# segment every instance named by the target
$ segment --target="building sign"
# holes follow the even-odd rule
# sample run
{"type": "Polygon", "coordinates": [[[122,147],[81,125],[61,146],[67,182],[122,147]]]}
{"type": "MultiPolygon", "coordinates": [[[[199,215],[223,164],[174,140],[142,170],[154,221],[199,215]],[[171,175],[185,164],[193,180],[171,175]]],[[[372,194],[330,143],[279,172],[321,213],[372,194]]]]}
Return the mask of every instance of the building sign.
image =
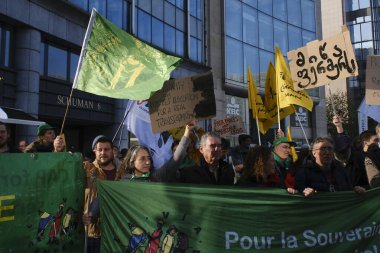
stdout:
{"type": "Polygon", "coordinates": [[[61,95],[57,95],[57,103],[58,105],[67,106],[68,103],[70,106],[71,107],[81,109],[97,111],[101,111],[102,109],[101,103],[93,101],[75,97],[71,97],[71,99],[69,99],[69,97],[61,95]]]}
{"type": "Polygon", "coordinates": [[[298,107],[295,114],[293,114],[290,116],[291,122],[291,126],[294,127],[298,127],[302,126],[299,124],[301,123],[303,127],[311,127],[311,115],[309,111],[302,107],[298,107]],[[297,117],[298,115],[298,119],[297,117]]]}
{"type": "Polygon", "coordinates": [[[239,98],[231,96],[226,96],[227,99],[226,104],[226,112],[227,116],[240,116],[243,118],[245,118],[243,114],[244,109],[242,108],[246,108],[244,106],[244,100],[241,98],[239,98]]]}

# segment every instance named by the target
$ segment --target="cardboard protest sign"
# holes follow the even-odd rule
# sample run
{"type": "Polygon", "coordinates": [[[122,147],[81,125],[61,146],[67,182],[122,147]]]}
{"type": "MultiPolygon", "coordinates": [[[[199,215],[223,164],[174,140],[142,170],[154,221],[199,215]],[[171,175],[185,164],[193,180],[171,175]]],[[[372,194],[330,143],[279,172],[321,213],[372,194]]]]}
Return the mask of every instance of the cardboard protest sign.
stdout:
{"type": "Polygon", "coordinates": [[[153,133],[161,132],[180,127],[185,125],[194,119],[201,119],[212,118],[216,113],[216,108],[212,73],[208,71],[208,73],[191,77],[177,79],[166,81],[162,89],[157,92],[148,100],[152,129],[153,133]]]}
{"type": "Polygon", "coordinates": [[[304,47],[291,51],[287,53],[292,79],[294,83],[294,89],[297,90],[310,89],[328,84],[335,80],[358,75],[358,68],[352,46],[349,32],[346,26],[343,26],[341,33],[320,41],[316,40],[309,43],[304,47]]]}
{"type": "Polygon", "coordinates": [[[214,123],[214,129],[219,135],[223,137],[236,135],[241,134],[246,132],[243,121],[242,120],[240,116],[232,116],[234,117],[230,117],[220,120],[215,120],[214,123]]]}
{"type": "Polygon", "coordinates": [[[366,103],[369,105],[380,105],[380,55],[368,55],[367,58],[366,80],[366,103]]]}

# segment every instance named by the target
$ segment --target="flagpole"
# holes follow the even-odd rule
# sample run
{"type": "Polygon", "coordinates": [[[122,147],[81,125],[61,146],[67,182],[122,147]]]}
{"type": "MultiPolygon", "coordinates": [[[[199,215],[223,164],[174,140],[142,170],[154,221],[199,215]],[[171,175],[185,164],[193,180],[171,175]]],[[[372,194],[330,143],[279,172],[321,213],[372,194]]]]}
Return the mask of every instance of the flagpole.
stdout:
{"type": "Polygon", "coordinates": [[[306,141],[309,148],[310,150],[310,145],[306,135],[305,131],[298,115],[296,110],[295,109],[294,105],[292,105],[293,108],[295,112],[296,117],[299,123],[303,133],[306,141]]]}
{"type": "MultiPolygon", "coordinates": [[[[278,115],[277,113],[278,121],[278,129],[281,129],[280,118],[280,109],[279,105],[280,107],[279,100],[279,89],[278,85],[279,87],[277,80],[278,79],[277,76],[277,71],[276,74],[276,88],[277,98],[276,96],[277,104],[277,111],[278,115]]],[[[276,133],[275,137],[277,135],[276,133]]]]}
{"type": "Polygon", "coordinates": [[[128,103],[128,107],[127,105],[126,110],[123,118],[117,130],[112,139],[112,141],[113,143],[120,129],[124,124],[124,122],[130,111],[130,110],[135,102],[135,101],[130,102],[132,103],[128,103]]]}
{"type": "Polygon", "coordinates": [[[95,17],[96,13],[96,9],[94,8],[93,7],[91,14],[91,15],[87,29],[85,35],[82,46],[82,48],[78,62],[78,64],[73,83],[69,98],[68,99],[64,116],[60,132],[60,135],[62,135],[63,130],[65,123],[68,111],[69,105],[70,105],[73,92],[74,88],[77,88],[77,81],[80,69],[81,69],[83,58],[87,50],[87,46],[94,22],[95,17]]]}
{"type": "Polygon", "coordinates": [[[253,105],[251,105],[253,110],[255,110],[256,117],[256,121],[258,136],[259,144],[261,147],[261,139],[259,127],[258,117],[258,113],[256,101],[255,94],[252,97],[253,101],[253,105]],[[254,105],[254,109],[253,107],[254,105]]]}

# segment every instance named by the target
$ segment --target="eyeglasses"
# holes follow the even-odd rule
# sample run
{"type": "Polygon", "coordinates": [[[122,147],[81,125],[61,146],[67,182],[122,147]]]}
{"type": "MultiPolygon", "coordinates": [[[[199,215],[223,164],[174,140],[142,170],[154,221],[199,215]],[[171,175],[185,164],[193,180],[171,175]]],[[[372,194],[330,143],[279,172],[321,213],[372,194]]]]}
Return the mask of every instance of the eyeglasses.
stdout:
{"type": "Polygon", "coordinates": [[[333,152],[334,150],[334,148],[332,147],[322,147],[318,149],[313,149],[316,150],[320,150],[322,152],[333,152]]]}

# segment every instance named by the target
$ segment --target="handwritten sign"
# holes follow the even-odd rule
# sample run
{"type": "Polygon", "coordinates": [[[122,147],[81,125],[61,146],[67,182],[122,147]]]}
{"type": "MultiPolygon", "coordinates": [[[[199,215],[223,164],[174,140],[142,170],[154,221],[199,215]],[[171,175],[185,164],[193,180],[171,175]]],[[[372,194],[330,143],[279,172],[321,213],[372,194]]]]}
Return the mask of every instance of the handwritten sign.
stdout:
{"type": "Polygon", "coordinates": [[[194,119],[201,119],[212,118],[216,113],[215,98],[213,84],[213,78],[211,72],[205,74],[191,77],[177,79],[166,81],[162,89],[157,92],[148,100],[153,134],[154,133],[162,132],[186,125],[188,123],[194,119]]]}
{"type": "Polygon", "coordinates": [[[309,43],[304,47],[288,52],[287,55],[290,62],[289,64],[294,85],[294,90],[300,90],[313,88],[328,84],[335,80],[358,75],[358,68],[352,46],[349,32],[346,26],[342,26],[342,32],[338,34],[321,41],[316,40],[309,43]]]}
{"type": "Polygon", "coordinates": [[[367,58],[366,80],[366,103],[369,105],[380,105],[380,55],[368,55],[367,58]]]}
{"type": "Polygon", "coordinates": [[[234,116],[232,117],[228,117],[224,119],[220,120],[215,120],[214,123],[214,129],[219,135],[223,137],[236,135],[244,133],[246,133],[245,127],[241,117],[239,116],[234,116]]]}

